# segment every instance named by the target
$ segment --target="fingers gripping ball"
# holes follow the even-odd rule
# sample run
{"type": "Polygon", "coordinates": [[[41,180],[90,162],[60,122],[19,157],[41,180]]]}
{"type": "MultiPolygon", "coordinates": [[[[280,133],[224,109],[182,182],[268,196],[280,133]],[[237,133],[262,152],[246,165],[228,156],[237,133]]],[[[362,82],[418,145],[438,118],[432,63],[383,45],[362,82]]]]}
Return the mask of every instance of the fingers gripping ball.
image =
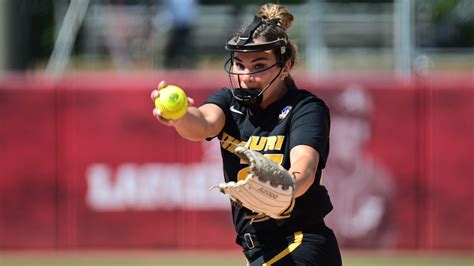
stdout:
{"type": "Polygon", "coordinates": [[[182,117],[186,113],[188,105],[188,101],[187,96],[183,89],[177,86],[169,85],[159,91],[159,97],[155,99],[155,107],[161,111],[161,116],[166,119],[171,120],[176,120],[182,117]]]}

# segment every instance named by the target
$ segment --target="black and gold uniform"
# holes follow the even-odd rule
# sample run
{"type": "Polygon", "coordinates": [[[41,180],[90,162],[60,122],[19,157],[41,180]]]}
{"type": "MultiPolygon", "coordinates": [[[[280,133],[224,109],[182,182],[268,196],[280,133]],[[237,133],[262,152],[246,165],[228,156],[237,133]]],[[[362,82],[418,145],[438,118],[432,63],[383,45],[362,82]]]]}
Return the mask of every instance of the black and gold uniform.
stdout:
{"type": "Polygon", "coordinates": [[[260,222],[251,222],[249,218],[253,213],[246,208],[232,205],[232,216],[237,235],[236,242],[241,245],[247,258],[252,265],[340,265],[340,258],[336,240],[331,230],[325,226],[323,219],[333,208],[326,188],[320,184],[322,170],[325,166],[329,151],[329,141],[330,119],[329,110],[324,101],[307,91],[298,89],[295,85],[288,87],[286,95],[273,103],[263,110],[258,107],[246,107],[233,97],[231,89],[224,88],[219,90],[209,97],[205,102],[214,104],[220,107],[225,114],[226,120],[224,127],[217,137],[221,142],[221,150],[223,162],[225,181],[237,181],[247,176],[247,168],[233,152],[237,144],[243,145],[253,150],[261,152],[287,169],[290,168],[290,152],[293,147],[300,145],[306,145],[315,149],[319,153],[320,158],[314,183],[304,194],[296,199],[295,206],[289,218],[279,220],[271,219],[260,222]],[[313,257],[339,258],[337,262],[323,261],[314,261],[313,257]],[[315,252],[321,252],[321,254],[310,254],[315,252]],[[323,256],[329,252],[330,256],[323,256]]]}

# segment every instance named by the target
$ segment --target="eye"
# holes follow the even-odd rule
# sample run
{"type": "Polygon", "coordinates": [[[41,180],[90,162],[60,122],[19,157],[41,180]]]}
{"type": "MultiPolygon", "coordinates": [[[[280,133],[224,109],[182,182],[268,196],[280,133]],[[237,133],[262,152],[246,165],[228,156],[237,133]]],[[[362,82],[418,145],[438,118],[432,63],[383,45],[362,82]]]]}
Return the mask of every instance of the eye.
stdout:
{"type": "Polygon", "coordinates": [[[266,65],[261,63],[257,64],[254,66],[255,71],[256,70],[261,70],[265,69],[266,65]]]}
{"type": "Polygon", "coordinates": [[[239,70],[245,70],[245,66],[243,64],[239,63],[235,63],[235,67],[239,70]]]}

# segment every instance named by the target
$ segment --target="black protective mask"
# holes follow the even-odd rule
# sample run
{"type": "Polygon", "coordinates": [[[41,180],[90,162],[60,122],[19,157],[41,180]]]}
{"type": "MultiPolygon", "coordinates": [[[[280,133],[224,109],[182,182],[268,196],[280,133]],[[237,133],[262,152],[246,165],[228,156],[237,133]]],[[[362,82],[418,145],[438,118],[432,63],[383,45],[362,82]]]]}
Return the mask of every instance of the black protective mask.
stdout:
{"type": "Polygon", "coordinates": [[[240,102],[243,106],[248,107],[256,107],[260,105],[263,99],[263,91],[262,91],[258,89],[251,89],[234,88],[232,91],[233,97],[240,102]]]}

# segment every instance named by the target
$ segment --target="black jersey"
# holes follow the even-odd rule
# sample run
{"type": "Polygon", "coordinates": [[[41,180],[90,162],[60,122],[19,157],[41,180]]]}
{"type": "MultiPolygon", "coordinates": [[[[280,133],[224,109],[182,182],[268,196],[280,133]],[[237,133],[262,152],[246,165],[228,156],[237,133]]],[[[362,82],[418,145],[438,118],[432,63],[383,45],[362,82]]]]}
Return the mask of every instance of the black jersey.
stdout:
{"type": "Polygon", "coordinates": [[[252,215],[251,211],[243,207],[232,206],[233,221],[238,235],[246,233],[269,233],[281,230],[292,232],[306,228],[310,229],[312,225],[320,224],[324,216],[331,211],[332,206],[326,189],[320,185],[321,171],[325,166],[329,150],[329,132],[330,124],[329,109],[322,100],[307,91],[294,88],[289,89],[285,96],[268,106],[265,110],[248,108],[244,107],[233,97],[230,89],[224,88],[217,91],[204,102],[218,105],[225,112],[226,120],[223,130],[217,136],[221,143],[221,153],[223,162],[225,181],[237,181],[246,177],[248,165],[244,164],[233,152],[237,144],[244,145],[253,150],[261,152],[287,169],[290,167],[290,150],[297,145],[309,145],[318,151],[320,158],[315,181],[305,194],[296,199],[294,210],[289,218],[278,220],[271,219],[263,222],[255,222],[251,224],[247,216],[252,215]]]}

